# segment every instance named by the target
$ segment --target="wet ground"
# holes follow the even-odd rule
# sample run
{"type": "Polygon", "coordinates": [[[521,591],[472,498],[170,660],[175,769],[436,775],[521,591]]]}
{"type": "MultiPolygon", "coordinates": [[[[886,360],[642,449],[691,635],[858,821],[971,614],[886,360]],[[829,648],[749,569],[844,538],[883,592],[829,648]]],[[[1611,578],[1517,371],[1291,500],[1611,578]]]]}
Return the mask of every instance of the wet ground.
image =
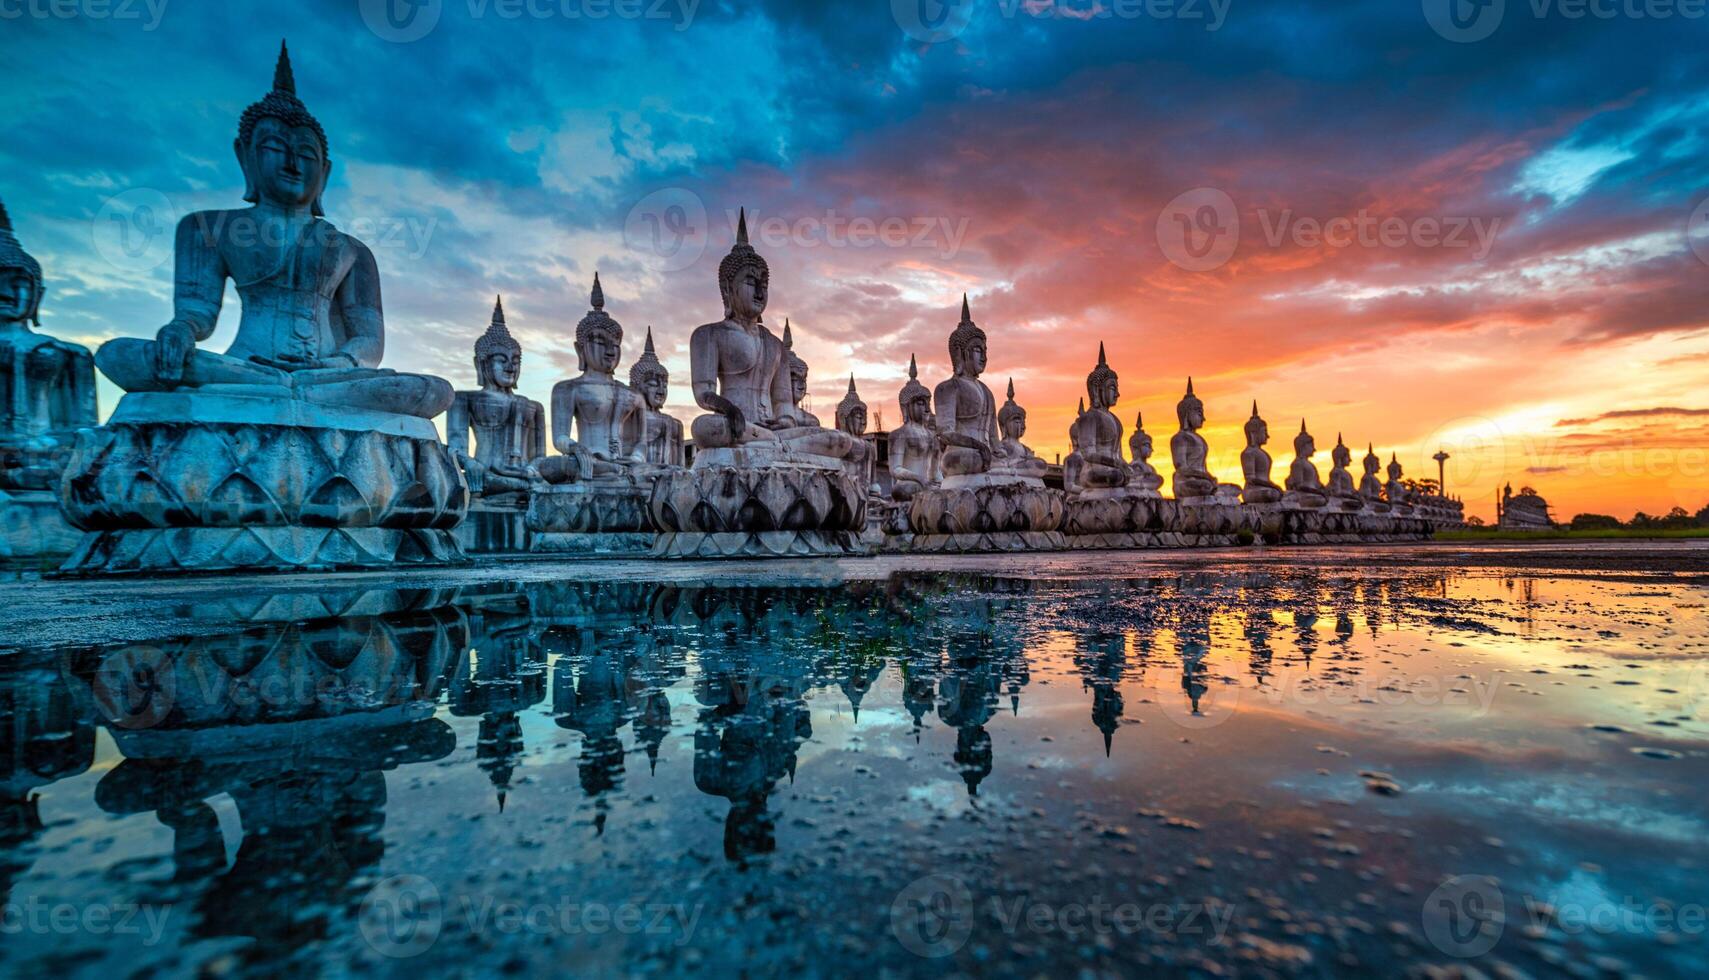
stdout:
{"type": "Polygon", "coordinates": [[[0,975],[563,973],[974,975],[1394,975],[1460,965],[1495,975],[1704,975],[1709,949],[1709,548],[1625,546],[1424,547],[762,564],[530,563],[398,576],[248,577],[174,583],[14,581],[0,595],[0,975]]]}

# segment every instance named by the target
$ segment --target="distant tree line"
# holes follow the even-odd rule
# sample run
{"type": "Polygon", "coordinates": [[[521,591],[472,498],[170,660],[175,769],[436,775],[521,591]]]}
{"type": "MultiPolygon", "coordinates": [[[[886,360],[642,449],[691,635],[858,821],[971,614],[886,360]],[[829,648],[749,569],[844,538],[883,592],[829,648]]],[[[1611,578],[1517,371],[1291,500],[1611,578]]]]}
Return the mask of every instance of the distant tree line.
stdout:
{"type": "Polygon", "coordinates": [[[1572,530],[1606,530],[1623,529],[1646,530],[1682,530],[1709,527],[1709,504],[1693,514],[1680,506],[1673,507],[1666,515],[1654,516],[1641,512],[1636,513],[1630,521],[1624,522],[1610,515],[1586,513],[1575,515],[1569,524],[1572,530]]]}

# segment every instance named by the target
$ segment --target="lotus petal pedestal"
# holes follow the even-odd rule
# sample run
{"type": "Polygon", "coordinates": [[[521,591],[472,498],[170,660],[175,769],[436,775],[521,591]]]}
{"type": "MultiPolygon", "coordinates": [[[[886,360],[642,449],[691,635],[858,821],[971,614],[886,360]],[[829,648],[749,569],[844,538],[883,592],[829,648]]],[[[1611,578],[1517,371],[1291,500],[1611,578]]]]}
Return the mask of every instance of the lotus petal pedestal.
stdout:
{"type": "Polygon", "coordinates": [[[464,477],[428,419],[312,404],[280,395],[203,389],[195,392],[133,393],[123,397],[106,426],[81,432],[59,492],[62,510],[71,523],[85,532],[63,570],[83,574],[393,566],[466,560],[452,533],[468,507],[464,477]]]}
{"type": "Polygon", "coordinates": [[[536,553],[573,554],[644,554],[654,546],[656,529],[649,510],[649,490],[625,475],[547,487],[536,486],[529,498],[526,524],[532,535],[531,550],[536,553]]]}
{"type": "Polygon", "coordinates": [[[654,482],[649,511],[660,531],[653,553],[656,557],[691,558],[823,556],[857,554],[865,522],[866,492],[837,461],[801,455],[740,449],[710,449],[697,454],[692,469],[668,471],[654,482]]]}
{"type": "Polygon", "coordinates": [[[67,523],[61,513],[58,498],[49,490],[0,490],[0,559],[24,561],[54,559],[53,565],[73,551],[81,538],[81,533],[67,523]]]}
{"type": "Polygon", "coordinates": [[[973,476],[947,477],[940,486],[921,491],[913,499],[908,518],[914,534],[909,550],[924,552],[1012,552],[1061,549],[1064,545],[1061,532],[1067,500],[1061,491],[1045,487],[1041,481],[987,474],[973,476]]]}

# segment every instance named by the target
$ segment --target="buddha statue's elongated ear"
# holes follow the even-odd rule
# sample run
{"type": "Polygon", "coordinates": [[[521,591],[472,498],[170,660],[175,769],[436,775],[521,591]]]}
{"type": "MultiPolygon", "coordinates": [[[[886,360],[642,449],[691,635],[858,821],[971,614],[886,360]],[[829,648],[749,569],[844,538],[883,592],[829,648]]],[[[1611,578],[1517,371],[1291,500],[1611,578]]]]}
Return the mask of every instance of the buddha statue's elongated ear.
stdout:
{"type": "Polygon", "coordinates": [[[323,163],[323,171],[321,183],[313,202],[311,212],[314,217],[324,217],[323,198],[325,189],[330,182],[333,166],[331,159],[325,159],[323,163]]]}
{"type": "Polygon", "coordinates": [[[244,177],[244,187],[243,200],[249,203],[258,203],[259,195],[253,176],[252,158],[244,139],[240,137],[234,140],[233,146],[234,152],[244,177]]]}

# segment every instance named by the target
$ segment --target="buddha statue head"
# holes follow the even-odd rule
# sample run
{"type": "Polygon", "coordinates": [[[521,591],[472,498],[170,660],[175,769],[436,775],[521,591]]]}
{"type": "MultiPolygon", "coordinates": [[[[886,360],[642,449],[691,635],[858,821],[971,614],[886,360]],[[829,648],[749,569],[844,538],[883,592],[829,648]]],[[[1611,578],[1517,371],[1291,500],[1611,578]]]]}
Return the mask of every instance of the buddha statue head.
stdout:
{"type": "Polygon", "coordinates": [[[591,310],[577,323],[574,346],[578,356],[578,366],[581,371],[610,375],[615,371],[621,355],[622,326],[603,310],[604,298],[602,287],[596,270],[590,297],[591,310]]]}
{"type": "Polygon", "coordinates": [[[1132,457],[1135,461],[1142,461],[1148,459],[1154,451],[1152,436],[1144,430],[1143,423],[1143,413],[1136,413],[1136,419],[1135,428],[1129,439],[1129,446],[1132,457]]]}
{"type": "Polygon", "coordinates": [[[4,204],[0,201],[0,323],[39,324],[39,309],[44,289],[42,270],[36,259],[24,251],[15,234],[4,204]]]}
{"type": "Polygon", "coordinates": [[[1381,461],[1374,451],[1374,444],[1368,444],[1367,456],[1363,458],[1362,463],[1365,474],[1375,476],[1379,471],[1381,467],[1381,461]]]}
{"type": "Polygon", "coordinates": [[[1403,465],[1398,463],[1398,454],[1391,454],[1391,460],[1387,466],[1387,473],[1388,479],[1392,482],[1398,482],[1403,475],[1403,465]]]}
{"type": "Polygon", "coordinates": [[[1335,466],[1344,469],[1350,466],[1352,461],[1352,455],[1350,449],[1344,445],[1342,434],[1338,433],[1336,446],[1332,450],[1332,461],[1335,466]]]}
{"type": "Polygon", "coordinates": [[[251,203],[266,203],[286,209],[309,207],[315,216],[323,215],[321,197],[331,169],[327,140],[323,129],[298,97],[288,51],[282,41],[272,91],[244,111],[233,147],[245,177],[244,199],[251,203]]]}
{"type": "Polygon", "coordinates": [[[976,379],[984,371],[987,363],[987,336],[971,319],[968,297],[964,294],[960,322],[948,339],[948,349],[955,375],[976,379]]]}
{"type": "Polygon", "coordinates": [[[474,361],[478,383],[483,389],[490,385],[508,393],[513,393],[519,379],[522,352],[519,344],[508,331],[501,298],[497,299],[487,331],[474,344],[474,361]]]}
{"type": "Polygon", "coordinates": [[[1302,417],[1300,430],[1293,442],[1296,455],[1301,458],[1309,458],[1315,454],[1316,450],[1314,439],[1307,430],[1305,421],[1302,417]]]}
{"type": "Polygon", "coordinates": [[[1189,376],[1184,397],[1178,403],[1176,411],[1180,428],[1184,431],[1195,432],[1204,425],[1205,419],[1203,404],[1195,394],[1192,380],[1189,376]]]}
{"type": "Polygon", "coordinates": [[[899,405],[905,422],[920,425],[925,424],[930,415],[932,398],[931,392],[918,380],[917,359],[911,355],[907,381],[899,392],[899,405]]]}
{"type": "Polygon", "coordinates": [[[804,360],[794,353],[792,330],[787,317],[783,334],[784,360],[790,376],[792,404],[800,406],[806,396],[807,390],[808,366],[804,360]]]}
{"type": "Polygon", "coordinates": [[[1244,432],[1249,448],[1261,447],[1268,442],[1269,436],[1266,422],[1259,416],[1257,402],[1254,400],[1251,415],[1244,425],[1244,432]]]}
{"type": "Polygon", "coordinates": [[[1007,399],[998,411],[999,431],[1004,438],[1018,441],[1025,434],[1027,418],[1026,410],[1016,402],[1014,383],[1010,377],[1007,387],[1007,399]]]}
{"type": "Polygon", "coordinates": [[[643,355],[632,365],[629,377],[630,386],[642,395],[651,411],[661,412],[668,396],[669,373],[657,357],[650,325],[646,333],[643,355]]]}
{"type": "Polygon", "coordinates": [[[860,436],[865,434],[868,423],[868,413],[867,406],[857,393],[854,377],[851,373],[847,392],[836,408],[835,416],[837,429],[851,435],[860,436]]]}
{"type": "Polygon", "coordinates": [[[1104,345],[1101,341],[1097,366],[1087,376],[1087,391],[1090,402],[1094,410],[1108,410],[1119,400],[1119,387],[1117,374],[1108,366],[1104,345]]]}
{"type": "Polygon", "coordinates": [[[727,318],[759,322],[766,305],[769,286],[769,266],[749,242],[744,208],[740,213],[735,243],[719,265],[719,285],[727,318]]]}

